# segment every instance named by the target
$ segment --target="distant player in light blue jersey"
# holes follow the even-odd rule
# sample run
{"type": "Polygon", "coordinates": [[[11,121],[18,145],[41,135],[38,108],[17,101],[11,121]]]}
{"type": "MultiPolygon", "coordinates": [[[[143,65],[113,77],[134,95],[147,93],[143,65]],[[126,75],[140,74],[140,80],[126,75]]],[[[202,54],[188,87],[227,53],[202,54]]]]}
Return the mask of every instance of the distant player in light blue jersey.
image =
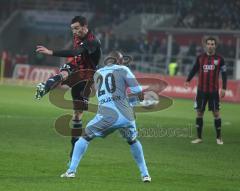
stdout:
{"type": "Polygon", "coordinates": [[[129,100],[129,95],[136,103],[136,99],[142,101],[144,96],[141,87],[138,83],[134,75],[129,68],[123,65],[124,57],[119,51],[112,51],[106,58],[104,62],[106,65],[102,68],[96,71],[94,77],[94,81],[98,103],[98,110],[96,115],[87,125],[83,134],[76,143],[74,149],[70,167],[61,177],[71,178],[75,177],[76,170],[82,157],[86,151],[89,143],[92,140],[96,137],[104,137],[117,130],[118,130],[127,141],[130,146],[131,152],[139,168],[143,182],[150,182],[151,180],[145,161],[141,143],[137,139],[137,133],[133,107],[129,100]]]}

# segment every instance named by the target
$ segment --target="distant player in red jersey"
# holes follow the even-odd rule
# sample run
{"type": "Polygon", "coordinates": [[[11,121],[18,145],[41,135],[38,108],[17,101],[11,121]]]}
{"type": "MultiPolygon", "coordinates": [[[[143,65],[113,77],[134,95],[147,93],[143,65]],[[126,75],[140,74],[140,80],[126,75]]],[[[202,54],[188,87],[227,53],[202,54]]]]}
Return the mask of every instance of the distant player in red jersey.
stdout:
{"type": "Polygon", "coordinates": [[[93,76],[101,57],[101,47],[100,42],[95,36],[88,28],[88,24],[86,18],[82,16],[77,16],[72,19],[71,23],[71,27],[73,35],[73,49],[69,50],[58,50],[60,51],[51,50],[43,46],[37,46],[36,52],[41,53],[47,55],[61,57],[73,57],[72,61],[62,66],[58,74],[50,78],[45,82],[41,83],[37,85],[36,98],[40,99],[46,94],[60,84],[65,84],[70,85],[71,89],[71,93],[73,101],[73,107],[74,111],[72,121],[72,125],[73,127],[71,143],[72,143],[72,149],[70,153],[70,158],[71,158],[75,142],[78,140],[78,137],[72,136],[75,128],[82,129],[82,120],[83,110],[87,110],[87,106],[88,98],[90,94],[91,90],[92,80],[89,80],[89,76],[93,76]],[[72,80],[79,71],[83,71],[81,77],[81,81],[77,79],[77,84],[76,79],[72,80]],[[86,69],[89,75],[85,73],[86,69]],[[86,103],[84,104],[78,104],[80,103],[86,103]],[[73,81],[75,82],[73,85],[73,81]]]}
{"type": "Polygon", "coordinates": [[[215,128],[216,130],[217,144],[222,145],[223,143],[221,135],[221,119],[219,109],[219,75],[221,71],[222,81],[221,98],[225,97],[225,93],[227,86],[227,77],[226,66],[223,59],[220,55],[216,54],[216,38],[212,37],[208,37],[205,41],[206,48],[206,52],[198,56],[194,65],[187,78],[185,83],[185,87],[187,87],[192,79],[197,72],[198,74],[198,84],[196,100],[195,104],[195,108],[197,111],[196,125],[198,138],[192,141],[193,144],[202,142],[202,138],[203,118],[206,104],[208,103],[208,109],[213,112],[215,128]]]}

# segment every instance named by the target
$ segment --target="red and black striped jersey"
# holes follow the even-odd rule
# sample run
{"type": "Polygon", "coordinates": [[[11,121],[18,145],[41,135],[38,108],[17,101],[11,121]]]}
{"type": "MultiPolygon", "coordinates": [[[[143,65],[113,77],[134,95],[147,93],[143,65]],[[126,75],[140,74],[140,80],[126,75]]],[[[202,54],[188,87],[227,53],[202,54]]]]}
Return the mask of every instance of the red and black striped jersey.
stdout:
{"type": "Polygon", "coordinates": [[[76,66],[76,68],[81,69],[89,69],[96,70],[96,68],[100,60],[102,52],[101,50],[101,46],[100,42],[90,30],[83,39],[77,38],[79,37],[74,37],[73,44],[73,50],[67,50],[53,51],[53,56],[64,57],[72,57],[74,58],[71,62],[72,65],[76,66]]]}
{"type": "Polygon", "coordinates": [[[217,54],[211,55],[209,55],[205,53],[203,53],[197,57],[196,61],[194,65],[187,78],[187,81],[189,81],[193,78],[196,73],[198,73],[198,90],[200,90],[204,92],[209,92],[209,93],[218,91],[219,89],[219,75],[221,71],[223,84],[222,89],[226,89],[227,82],[226,67],[223,57],[217,54]]]}

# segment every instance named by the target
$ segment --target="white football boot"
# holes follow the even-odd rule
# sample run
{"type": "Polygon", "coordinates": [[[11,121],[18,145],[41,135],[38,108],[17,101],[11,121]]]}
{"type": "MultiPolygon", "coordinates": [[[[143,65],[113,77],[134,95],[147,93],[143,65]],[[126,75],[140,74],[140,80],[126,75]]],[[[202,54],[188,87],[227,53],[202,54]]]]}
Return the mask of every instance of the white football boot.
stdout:
{"type": "Polygon", "coordinates": [[[36,89],[35,98],[39,100],[45,95],[45,83],[39,83],[36,87],[36,89]]]}
{"type": "Polygon", "coordinates": [[[64,178],[75,178],[76,174],[75,176],[75,172],[71,172],[67,171],[59,177],[64,178]]]}
{"type": "Polygon", "coordinates": [[[203,142],[202,139],[198,138],[193,140],[190,142],[193,144],[198,144],[203,142]]]}
{"type": "Polygon", "coordinates": [[[223,145],[224,144],[222,139],[221,138],[217,138],[216,141],[217,144],[219,145],[223,145]]]}
{"type": "Polygon", "coordinates": [[[150,183],[151,181],[151,177],[148,175],[142,177],[142,181],[146,183],[150,183]]]}

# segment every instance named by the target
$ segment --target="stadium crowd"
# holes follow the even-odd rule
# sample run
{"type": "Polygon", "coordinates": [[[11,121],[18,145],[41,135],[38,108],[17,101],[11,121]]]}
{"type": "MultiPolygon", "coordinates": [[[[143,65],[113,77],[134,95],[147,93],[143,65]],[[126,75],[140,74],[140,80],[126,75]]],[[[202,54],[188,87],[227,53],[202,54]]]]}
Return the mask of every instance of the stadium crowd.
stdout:
{"type": "Polygon", "coordinates": [[[177,8],[178,18],[176,24],[175,22],[175,27],[194,28],[199,28],[218,29],[233,30],[240,29],[240,23],[239,19],[240,15],[240,1],[236,0],[229,1],[221,0],[215,0],[207,1],[209,0],[195,1],[177,1],[178,9],[177,8]]]}
{"type": "MultiPolygon", "coordinates": [[[[12,0],[7,1],[3,0],[0,7],[0,23],[4,23],[15,10],[37,9],[41,3],[41,9],[61,10],[66,11],[66,8],[71,6],[83,8],[83,6],[89,11],[94,14],[89,25],[95,29],[95,33],[102,43],[103,52],[107,53],[111,50],[121,50],[132,54],[149,55],[159,54],[163,55],[167,55],[167,38],[158,36],[150,38],[148,33],[135,36],[121,36],[114,34],[112,29],[126,20],[132,15],[142,13],[153,13],[164,14],[169,13],[173,15],[177,18],[173,23],[173,27],[186,28],[201,28],[229,30],[236,30],[240,29],[240,22],[238,18],[240,17],[240,1],[236,0],[229,1],[219,0],[214,0],[210,1],[206,0],[164,0],[160,3],[156,0],[136,0],[128,1],[126,7],[126,0],[104,0],[102,1],[94,0],[90,3],[84,0],[82,1],[72,0],[68,2],[61,0],[60,1],[54,0],[47,1],[46,5],[40,1],[30,3],[25,0],[16,1],[12,0]],[[81,6],[76,5],[81,4],[81,6]]],[[[32,51],[36,43],[40,41],[49,47],[55,46],[62,47],[67,39],[60,35],[50,36],[46,34],[38,35],[33,34],[35,39],[26,42],[23,50],[16,51],[5,49],[11,56],[13,63],[16,63],[16,57],[22,55],[27,58],[26,63],[57,65],[55,60],[36,54],[32,51]]],[[[191,41],[186,45],[180,43],[173,38],[172,51],[172,56],[177,57],[181,57],[185,46],[184,56],[190,57],[194,57],[202,52],[201,44],[191,41]]],[[[219,42],[218,47],[218,52],[227,58],[235,58],[236,50],[236,43],[232,38],[219,42]]]]}

